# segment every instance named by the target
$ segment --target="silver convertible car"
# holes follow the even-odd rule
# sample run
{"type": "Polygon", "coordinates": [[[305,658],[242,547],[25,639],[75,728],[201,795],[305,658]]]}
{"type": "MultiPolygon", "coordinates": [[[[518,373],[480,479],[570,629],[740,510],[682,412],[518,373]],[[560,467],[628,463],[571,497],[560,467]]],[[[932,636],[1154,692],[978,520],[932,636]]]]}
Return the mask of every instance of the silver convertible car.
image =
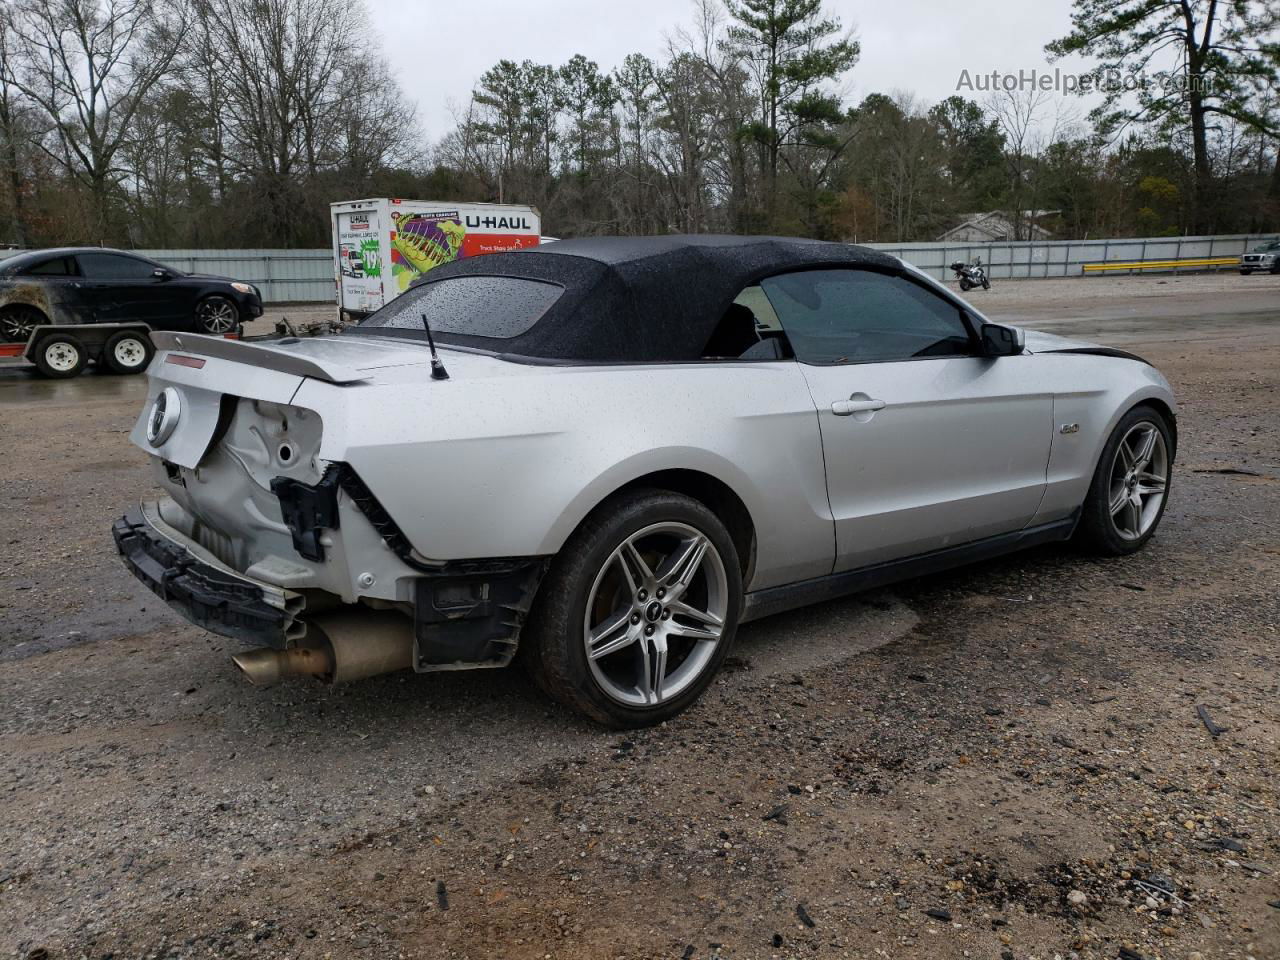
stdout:
{"type": "Polygon", "coordinates": [[[579,239],[448,264],[341,336],[251,343],[159,332],[147,403],[131,439],[152,456],[163,498],[142,503],[114,525],[115,543],[131,571],[194,624],[257,646],[234,659],[255,683],[304,674],[339,682],[396,670],[434,671],[505,666],[518,656],[549,695],[609,725],[639,726],[667,719],[690,705],[712,681],[742,622],[909,577],[1073,536],[1102,555],[1135,552],[1153,535],[1165,508],[1176,445],[1174,401],[1165,378],[1140,358],[1112,349],[989,323],[971,306],[899,259],[857,246],[788,239],[692,236],[579,239]]]}

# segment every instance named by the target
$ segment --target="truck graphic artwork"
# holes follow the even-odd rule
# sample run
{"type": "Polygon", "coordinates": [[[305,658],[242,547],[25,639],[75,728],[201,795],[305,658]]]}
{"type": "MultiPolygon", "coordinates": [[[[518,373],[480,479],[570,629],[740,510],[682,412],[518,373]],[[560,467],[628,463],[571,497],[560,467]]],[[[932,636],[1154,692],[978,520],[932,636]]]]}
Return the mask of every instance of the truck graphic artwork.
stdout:
{"type": "Polygon", "coordinates": [[[462,248],[466,230],[456,212],[429,214],[393,212],[391,216],[395,229],[392,235],[393,257],[393,270],[399,291],[403,292],[418,275],[444,263],[457,259],[462,248]]]}
{"type": "Polygon", "coordinates": [[[337,306],[340,318],[358,319],[377,310],[404,291],[419,278],[436,267],[461,258],[535,246],[540,242],[541,221],[537,210],[527,206],[474,203],[451,203],[381,198],[331,204],[337,306]]]}

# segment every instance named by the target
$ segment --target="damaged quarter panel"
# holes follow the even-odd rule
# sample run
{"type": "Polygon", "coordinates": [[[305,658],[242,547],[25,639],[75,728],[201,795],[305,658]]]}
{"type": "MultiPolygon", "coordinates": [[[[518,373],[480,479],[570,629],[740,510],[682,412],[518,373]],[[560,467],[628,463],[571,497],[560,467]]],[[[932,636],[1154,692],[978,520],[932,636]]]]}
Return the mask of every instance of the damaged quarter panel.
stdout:
{"type": "Polygon", "coordinates": [[[723,481],[742,499],[756,526],[759,558],[754,585],[765,586],[828,573],[832,556],[813,543],[830,543],[832,532],[815,407],[802,374],[794,362],[624,366],[553,366],[510,363],[496,358],[448,351],[444,355],[452,379],[432,382],[420,367],[382,374],[377,386],[339,386],[308,379],[293,402],[318,411],[326,423],[320,458],[349,463],[421,555],[434,560],[553,555],[586,514],[622,486],[660,470],[693,470],[723,481]]]}
{"type": "MultiPolygon", "coordinates": [[[[91,300],[85,296],[78,283],[72,277],[45,277],[38,280],[29,277],[0,275],[0,314],[13,307],[30,307],[42,314],[45,322],[60,325],[91,323],[94,319],[94,312],[91,300]]],[[[24,339],[6,335],[3,339],[24,339]]]]}

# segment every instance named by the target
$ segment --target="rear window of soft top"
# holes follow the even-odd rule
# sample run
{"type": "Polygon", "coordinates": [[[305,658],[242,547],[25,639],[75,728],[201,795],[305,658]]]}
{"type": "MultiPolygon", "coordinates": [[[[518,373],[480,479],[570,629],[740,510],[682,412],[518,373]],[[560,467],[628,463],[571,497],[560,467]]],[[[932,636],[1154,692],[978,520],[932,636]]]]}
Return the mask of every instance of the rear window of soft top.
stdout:
{"type": "Polygon", "coordinates": [[[564,289],[557,284],[518,277],[475,275],[449,278],[426,282],[414,287],[361,322],[357,329],[371,331],[378,329],[423,331],[423,314],[429,321],[432,335],[448,334],[501,340],[514,338],[528,331],[562,295],[564,289]]]}

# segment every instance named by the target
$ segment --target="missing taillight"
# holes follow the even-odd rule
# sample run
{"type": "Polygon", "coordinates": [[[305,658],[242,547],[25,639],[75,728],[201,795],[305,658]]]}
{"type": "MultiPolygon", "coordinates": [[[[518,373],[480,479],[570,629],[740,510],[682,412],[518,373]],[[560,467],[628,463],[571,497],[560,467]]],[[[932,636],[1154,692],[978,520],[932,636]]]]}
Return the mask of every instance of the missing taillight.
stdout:
{"type": "Polygon", "coordinates": [[[202,358],[176,354],[169,354],[166,358],[166,362],[195,369],[202,369],[206,361],[202,358]]]}

